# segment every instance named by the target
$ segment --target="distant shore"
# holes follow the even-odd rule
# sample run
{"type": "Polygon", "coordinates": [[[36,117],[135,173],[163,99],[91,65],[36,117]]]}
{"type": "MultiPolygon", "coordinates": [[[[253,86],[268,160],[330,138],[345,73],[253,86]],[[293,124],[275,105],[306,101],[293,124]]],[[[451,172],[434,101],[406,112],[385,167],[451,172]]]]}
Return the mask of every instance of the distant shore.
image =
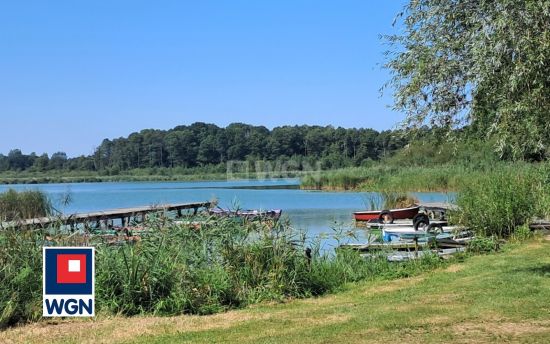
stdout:
{"type": "Polygon", "coordinates": [[[385,191],[408,192],[452,192],[459,191],[465,182],[478,179],[486,175],[507,171],[526,171],[536,169],[538,165],[526,163],[498,163],[486,168],[476,168],[459,165],[442,165],[438,167],[377,165],[370,167],[354,167],[310,172],[298,171],[288,171],[284,173],[273,173],[269,174],[236,172],[232,173],[192,171],[182,174],[170,169],[146,170],[130,170],[113,175],[76,171],[70,171],[50,173],[46,172],[13,172],[0,174],[0,185],[28,184],[67,183],[126,182],[171,182],[245,180],[258,180],[288,178],[300,178],[299,187],[304,190],[329,191],[385,191]]]}
{"type": "MultiPolygon", "coordinates": [[[[57,173],[52,175],[36,173],[22,173],[18,175],[12,173],[8,174],[0,174],[0,185],[25,184],[71,183],[90,183],[113,182],[140,182],[197,181],[217,181],[258,179],[256,178],[250,178],[250,175],[245,173],[234,173],[229,176],[225,173],[204,173],[182,174],[172,174],[168,173],[162,174],[121,174],[113,175],[87,174],[82,174],[71,172],[66,173],[57,173]]],[[[285,176],[272,176],[269,178],[280,178],[285,176]]],[[[293,174],[291,178],[296,178],[293,174]]]]}
{"type": "Polygon", "coordinates": [[[162,175],[148,175],[144,176],[128,175],[105,176],[93,175],[71,176],[38,176],[16,177],[8,177],[0,176],[0,185],[25,184],[37,184],[60,183],[90,183],[113,182],[118,182],[173,181],[211,181],[226,180],[225,175],[223,174],[214,174],[210,175],[174,175],[170,176],[162,175]]]}

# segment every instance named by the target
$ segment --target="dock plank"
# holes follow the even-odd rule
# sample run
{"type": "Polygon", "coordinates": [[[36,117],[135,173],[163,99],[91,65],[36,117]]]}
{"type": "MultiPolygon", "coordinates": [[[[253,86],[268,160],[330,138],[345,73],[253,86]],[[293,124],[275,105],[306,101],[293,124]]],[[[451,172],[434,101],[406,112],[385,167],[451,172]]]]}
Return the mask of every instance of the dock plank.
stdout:
{"type": "Polygon", "coordinates": [[[54,223],[58,223],[69,224],[89,222],[101,220],[117,219],[155,212],[168,211],[177,211],[190,209],[209,208],[212,202],[195,202],[193,203],[161,204],[160,205],[142,206],[125,208],[121,208],[99,211],[72,214],[55,217],[43,217],[6,222],[0,223],[0,228],[6,228],[27,226],[28,227],[45,226],[54,223]]]}

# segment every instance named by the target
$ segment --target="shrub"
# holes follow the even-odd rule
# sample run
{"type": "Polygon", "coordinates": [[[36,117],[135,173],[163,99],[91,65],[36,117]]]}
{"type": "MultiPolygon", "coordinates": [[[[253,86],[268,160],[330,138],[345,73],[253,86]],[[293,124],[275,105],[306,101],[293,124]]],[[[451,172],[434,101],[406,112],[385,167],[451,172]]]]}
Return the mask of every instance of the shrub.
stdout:
{"type": "Polygon", "coordinates": [[[481,254],[494,252],[499,250],[499,243],[498,238],[493,236],[489,237],[476,237],[472,239],[472,240],[468,242],[468,252],[475,254],[481,254]]]}
{"type": "Polygon", "coordinates": [[[522,242],[527,240],[533,238],[533,233],[531,230],[528,225],[524,224],[524,225],[517,227],[511,237],[512,241],[518,242],[522,242]]]}

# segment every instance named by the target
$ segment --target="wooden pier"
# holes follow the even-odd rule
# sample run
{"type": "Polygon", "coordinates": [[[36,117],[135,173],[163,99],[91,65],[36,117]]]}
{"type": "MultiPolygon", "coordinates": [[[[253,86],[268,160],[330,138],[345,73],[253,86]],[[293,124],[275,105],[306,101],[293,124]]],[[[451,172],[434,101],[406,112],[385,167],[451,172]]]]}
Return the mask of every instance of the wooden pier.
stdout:
{"type": "Polygon", "coordinates": [[[175,211],[180,218],[183,215],[182,210],[193,210],[193,214],[197,213],[199,209],[203,208],[207,209],[211,207],[211,202],[199,202],[197,203],[190,203],[168,204],[115,209],[109,210],[58,216],[56,217],[45,217],[29,219],[0,223],[0,228],[27,227],[45,227],[54,224],[70,225],[96,223],[112,220],[120,220],[122,226],[126,226],[130,223],[131,219],[143,221],[148,213],[154,213],[175,211]]]}

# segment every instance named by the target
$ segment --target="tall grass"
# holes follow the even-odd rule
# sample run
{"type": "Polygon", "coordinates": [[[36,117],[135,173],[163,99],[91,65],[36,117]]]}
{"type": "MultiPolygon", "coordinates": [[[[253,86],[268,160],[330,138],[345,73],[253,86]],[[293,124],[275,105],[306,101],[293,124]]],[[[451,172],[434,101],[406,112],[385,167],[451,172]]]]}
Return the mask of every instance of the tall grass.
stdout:
{"type": "Polygon", "coordinates": [[[364,199],[364,203],[366,208],[370,210],[392,209],[399,208],[405,208],[413,206],[419,203],[419,199],[414,196],[404,192],[380,191],[382,192],[367,193],[364,199]]]}
{"type": "MultiPolygon", "coordinates": [[[[303,235],[293,230],[289,223],[281,221],[273,227],[260,223],[239,222],[228,219],[210,218],[200,225],[200,229],[152,218],[138,241],[119,245],[108,245],[99,237],[92,237],[91,242],[96,248],[96,304],[98,313],[131,315],[140,314],[172,315],[185,313],[209,314],[258,302],[320,295],[340,289],[347,283],[367,279],[405,277],[442,264],[436,259],[428,258],[415,262],[391,264],[383,257],[366,260],[353,251],[338,250],[336,254],[322,254],[319,245],[312,245],[309,257],[305,254],[306,242],[303,235]]],[[[0,232],[0,308],[3,312],[0,317],[0,327],[37,319],[41,310],[41,250],[45,235],[49,235],[48,245],[71,245],[78,241],[74,235],[69,237],[58,234],[52,237],[51,231],[8,230],[0,232]]]]}
{"type": "Polygon", "coordinates": [[[29,321],[38,319],[42,314],[42,306],[41,302],[42,294],[42,249],[43,237],[41,231],[21,230],[10,229],[0,231],[0,328],[11,325],[23,320],[29,321]]]}
{"type": "Polygon", "coordinates": [[[518,227],[527,225],[533,218],[546,216],[548,211],[548,191],[546,166],[539,166],[538,169],[514,171],[510,169],[500,170],[469,180],[462,185],[456,200],[460,210],[451,216],[453,220],[474,230],[479,236],[495,236],[501,238],[506,238],[512,235],[518,227]]]}
{"type": "Polygon", "coordinates": [[[4,193],[0,193],[0,221],[9,221],[47,216],[52,213],[52,204],[44,192],[37,190],[22,191],[18,192],[12,189],[10,189],[4,193]]]}
{"type": "Polygon", "coordinates": [[[380,191],[389,190],[393,192],[454,191],[459,191],[461,186],[468,181],[477,179],[496,171],[505,171],[518,172],[536,170],[537,166],[533,164],[523,163],[500,163],[479,167],[460,165],[415,166],[385,165],[382,163],[368,167],[358,167],[335,170],[312,174],[306,174],[301,179],[301,187],[305,189],[328,190],[351,190],[380,191]]]}
{"type": "Polygon", "coordinates": [[[301,186],[303,189],[334,190],[357,190],[374,191],[387,190],[407,192],[408,191],[441,191],[456,190],[463,177],[469,175],[470,171],[463,167],[454,166],[426,167],[402,167],[377,165],[372,167],[365,167],[347,168],[339,170],[321,172],[321,175],[315,174],[306,175],[301,178],[301,186]]]}

